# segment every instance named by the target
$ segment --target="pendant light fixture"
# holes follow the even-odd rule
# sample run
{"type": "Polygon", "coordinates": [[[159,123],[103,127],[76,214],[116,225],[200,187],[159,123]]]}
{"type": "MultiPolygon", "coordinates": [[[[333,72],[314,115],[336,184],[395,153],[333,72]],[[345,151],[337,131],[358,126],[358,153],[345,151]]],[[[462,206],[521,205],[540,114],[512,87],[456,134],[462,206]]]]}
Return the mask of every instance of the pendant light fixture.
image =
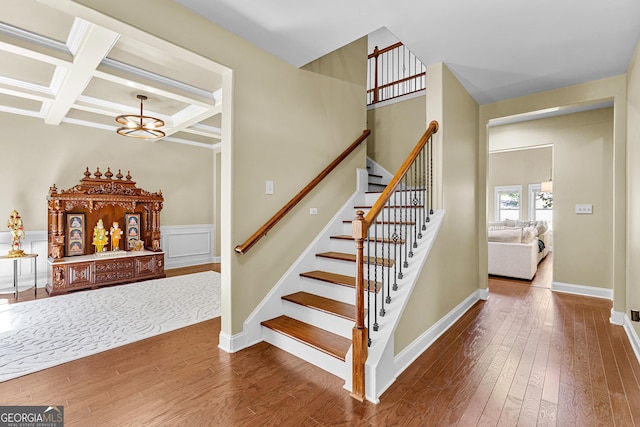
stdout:
{"type": "Polygon", "coordinates": [[[124,126],[117,129],[118,134],[129,137],[145,139],[156,139],[164,137],[166,134],[161,130],[159,128],[166,124],[160,119],[149,116],[145,116],[143,113],[143,102],[148,98],[143,95],[137,95],[137,98],[140,99],[140,115],[123,115],[117,116],[115,120],[124,126]]]}

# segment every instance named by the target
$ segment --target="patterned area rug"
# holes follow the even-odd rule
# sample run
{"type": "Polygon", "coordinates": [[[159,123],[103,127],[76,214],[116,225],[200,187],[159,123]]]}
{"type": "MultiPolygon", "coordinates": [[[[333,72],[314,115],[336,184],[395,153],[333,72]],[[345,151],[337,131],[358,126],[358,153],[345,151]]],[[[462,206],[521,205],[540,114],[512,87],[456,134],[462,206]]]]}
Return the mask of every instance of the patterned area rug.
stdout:
{"type": "Polygon", "coordinates": [[[0,306],[0,382],[41,370],[170,331],[220,316],[220,274],[215,272],[199,273],[75,293],[22,303],[0,306]]]}

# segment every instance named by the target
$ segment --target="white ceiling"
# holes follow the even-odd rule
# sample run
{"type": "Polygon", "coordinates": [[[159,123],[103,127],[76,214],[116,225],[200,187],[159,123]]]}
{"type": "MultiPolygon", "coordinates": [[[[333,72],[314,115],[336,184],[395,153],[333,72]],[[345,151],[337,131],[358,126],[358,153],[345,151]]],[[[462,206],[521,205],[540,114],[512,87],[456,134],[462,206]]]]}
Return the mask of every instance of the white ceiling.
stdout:
{"type": "Polygon", "coordinates": [[[313,2],[294,0],[175,0],[210,20],[228,29],[297,67],[301,66],[384,26],[401,41],[426,65],[444,62],[478,102],[483,104],[625,73],[640,34],[640,0],[548,0],[526,1],[502,0],[422,0],[397,0],[393,2],[378,0],[328,0],[313,2]]]}
{"type": "Polygon", "coordinates": [[[204,69],[169,56],[163,51],[47,6],[34,0],[3,1],[0,17],[0,112],[23,115],[40,119],[49,124],[71,123],[114,132],[120,125],[114,121],[119,114],[139,114],[140,105],[136,95],[141,94],[149,97],[144,103],[144,114],[163,119],[166,125],[162,129],[167,135],[163,140],[173,142],[210,148],[220,142],[221,76],[204,69]]]}

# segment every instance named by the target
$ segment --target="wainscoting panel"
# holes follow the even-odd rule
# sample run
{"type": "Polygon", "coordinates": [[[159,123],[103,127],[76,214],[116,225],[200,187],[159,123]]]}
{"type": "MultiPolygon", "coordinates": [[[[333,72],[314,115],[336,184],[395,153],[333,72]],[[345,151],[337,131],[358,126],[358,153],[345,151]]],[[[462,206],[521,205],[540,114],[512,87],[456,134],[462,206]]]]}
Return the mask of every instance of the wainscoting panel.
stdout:
{"type": "Polygon", "coordinates": [[[165,269],[177,268],[214,262],[213,246],[214,238],[214,224],[206,224],[204,225],[165,226],[161,226],[161,245],[165,253],[165,269]]]}

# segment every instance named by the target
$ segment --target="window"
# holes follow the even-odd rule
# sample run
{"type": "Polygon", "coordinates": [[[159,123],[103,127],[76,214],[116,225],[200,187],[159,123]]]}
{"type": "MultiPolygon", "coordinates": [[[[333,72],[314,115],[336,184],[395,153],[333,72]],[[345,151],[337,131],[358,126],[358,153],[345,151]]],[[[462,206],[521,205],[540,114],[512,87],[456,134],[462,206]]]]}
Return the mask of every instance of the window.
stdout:
{"type": "Polygon", "coordinates": [[[552,229],[552,223],[553,217],[552,213],[553,203],[553,193],[549,192],[541,192],[540,190],[541,184],[529,184],[528,188],[529,196],[529,217],[531,221],[546,221],[550,230],[552,229]]]}
{"type": "Polygon", "coordinates": [[[522,186],[520,185],[515,185],[511,186],[495,186],[495,201],[496,205],[495,214],[495,221],[499,222],[506,219],[519,220],[521,219],[521,210],[522,202],[521,204],[522,186]]]}

